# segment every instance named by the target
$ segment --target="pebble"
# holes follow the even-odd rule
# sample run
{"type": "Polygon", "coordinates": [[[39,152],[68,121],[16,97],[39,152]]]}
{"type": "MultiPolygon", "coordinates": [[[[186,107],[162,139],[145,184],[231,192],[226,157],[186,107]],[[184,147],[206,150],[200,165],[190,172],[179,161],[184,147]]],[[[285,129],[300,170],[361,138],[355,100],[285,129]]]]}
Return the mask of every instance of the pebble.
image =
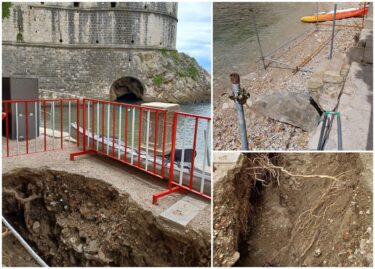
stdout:
{"type": "Polygon", "coordinates": [[[321,252],[320,248],[317,248],[314,252],[314,256],[317,257],[321,256],[321,252]]]}
{"type": "Polygon", "coordinates": [[[38,221],[35,221],[33,224],[32,228],[34,232],[38,233],[39,232],[40,224],[38,221]]]}

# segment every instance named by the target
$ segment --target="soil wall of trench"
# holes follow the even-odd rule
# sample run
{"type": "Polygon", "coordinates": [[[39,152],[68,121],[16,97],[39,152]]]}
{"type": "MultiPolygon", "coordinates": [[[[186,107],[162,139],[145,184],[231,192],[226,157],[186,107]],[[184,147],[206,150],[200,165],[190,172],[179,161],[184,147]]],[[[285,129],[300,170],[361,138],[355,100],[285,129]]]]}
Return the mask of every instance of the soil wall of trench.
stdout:
{"type": "Polygon", "coordinates": [[[214,185],[214,238],[215,242],[214,257],[214,265],[220,266],[372,266],[373,239],[372,234],[372,198],[372,156],[368,154],[343,153],[339,154],[291,154],[251,154],[242,156],[236,167],[229,171],[222,181],[214,185]],[[262,168],[257,158],[270,161],[269,169],[262,168]],[[313,175],[327,175],[331,177],[317,177],[313,175]],[[309,175],[309,177],[290,176],[295,175],[309,175]]]}
{"type": "Polygon", "coordinates": [[[162,222],[150,212],[144,210],[126,194],[99,180],[65,172],[42,169],[18,169],[3,175],[3,214],[7,219],[34,248],[41,257],[51,266],[210,266],[210,240],[209,235],[194,231],[187,226],[183,229],[174,229],[162,222]]]}

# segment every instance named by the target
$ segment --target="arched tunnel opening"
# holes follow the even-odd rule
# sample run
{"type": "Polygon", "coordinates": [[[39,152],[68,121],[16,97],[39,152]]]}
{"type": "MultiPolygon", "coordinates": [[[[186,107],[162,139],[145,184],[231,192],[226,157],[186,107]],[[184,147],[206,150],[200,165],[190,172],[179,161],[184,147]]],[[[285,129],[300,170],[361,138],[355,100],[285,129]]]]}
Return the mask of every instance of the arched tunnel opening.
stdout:
{"type": "Polygon", "coordinates": [[[110,97],[111,101],[116,101],[130,103],[138,103],[142,101],[144,92],[144,87],[142,83],[136,78],[128,76],[116,80],[112,85],[110,89],[110,97]]]}

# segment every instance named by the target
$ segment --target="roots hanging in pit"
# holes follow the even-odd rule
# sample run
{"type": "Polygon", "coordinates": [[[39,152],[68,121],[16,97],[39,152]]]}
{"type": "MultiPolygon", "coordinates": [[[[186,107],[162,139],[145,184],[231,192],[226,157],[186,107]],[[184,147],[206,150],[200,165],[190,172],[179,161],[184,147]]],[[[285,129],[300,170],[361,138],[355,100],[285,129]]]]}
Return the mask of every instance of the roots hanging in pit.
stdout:
{"type": "Polygon", "coordinates": [[[251,163],[252,163],[251,167],[247,168],[246,170],[254,172],[252,174],[253,179],[261,182],[263,186],[269,186],[275,179],[280,186],[280,174],[284,174],[291,177],[291,179],[295,181],[295,178],[318,178],[325,179],[323,178],[334,180],[332,181],[343,183],[340,178],[354,170],[349,170],[335,176],[325,175],[319,175],[315,174],[311,175],[305,175],[293,174],[281,166],[277,166],[272,163],[267,155],[259,155],[254,158],[248,158],[251,163]],[[260,178],[259,175],[261,175],[265,178],[260,178]],[[266,174],[266,177],[263,176],[266,174]]]}
{"type": "MultiPolygon", "coordinates": [[[[282,180],[287,178],[289,182],[300,186],[303,180],[329,180],[327,188],[311,205],[308,209],[302,212],[295,220],[290,238],[285,248],[281,249],[274,254],[272,260],[276,259],[281,251],[289,251],[292,249],[297,255],[300,265],[302,265],[307,253],[312,249],[327,222],[329,218],[327,213],[332,207],[336,205],[338,198],[346,192],[350,184],[344,178],[355,174],[355,169],[350,169],[339,174],[334,175],[316,174],[310,174],[306,175],[300,174],[295,174],[285,169],[285,167],[276,165],[272,163],[272,156],[265,154],[257,154],[256,156],[248,157],[250,164],[246,169],[251,179],[255,181],[254,184],[259,183],[264,187],[269,187],[274,184],[281,188],[282,180]]],[[[347,205],[339,205],[344,208],[347,205]]]]}

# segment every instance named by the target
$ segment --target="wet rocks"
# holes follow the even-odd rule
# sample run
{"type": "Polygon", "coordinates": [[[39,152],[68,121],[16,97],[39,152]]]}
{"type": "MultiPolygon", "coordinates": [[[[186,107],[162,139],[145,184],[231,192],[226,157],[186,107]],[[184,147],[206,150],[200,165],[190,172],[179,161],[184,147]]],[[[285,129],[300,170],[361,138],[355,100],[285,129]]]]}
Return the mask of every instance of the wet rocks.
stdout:
{"type": "Polygon", "coordinates": [[[320,117],[319,113],[310,102],[310,96],[306,94],[298,94],[287,92],[280,92],[272,94],[260,96],[254,103],[252,107],[254,110],[267,116],[273,119],[293,125],[298,127],[306,131],[311,131],[315,129],[318,124],[320,117]]]}

